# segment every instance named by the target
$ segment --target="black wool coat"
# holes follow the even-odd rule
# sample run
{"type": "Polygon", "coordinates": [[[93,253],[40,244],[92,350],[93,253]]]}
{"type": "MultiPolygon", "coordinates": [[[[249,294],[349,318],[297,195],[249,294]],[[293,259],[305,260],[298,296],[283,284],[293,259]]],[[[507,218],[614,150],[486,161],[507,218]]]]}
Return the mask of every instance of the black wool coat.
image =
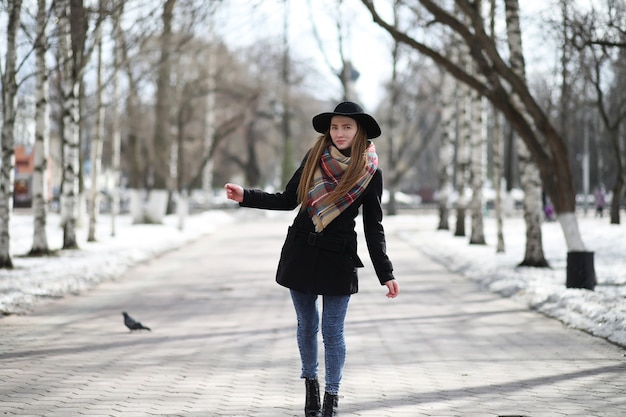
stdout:
{"type": "MultiPolygon", "coordinates": [[[[320,233],[315,233],[313,222],[306,210],[300,210],[289,228],[282,250],[275,280],[282,286],[302,292],[323,295],[349,295],[358,292],[358,278],[357,269],[364,266],[357,253],[356,218],[361,208],[367,248],[380,284],[394,279],[392,263],[386,253],[385,233],[382,224],[383,213],[381,203],[383,180],[381,169],[377,169],[367,187],[357,200],[337,217],[320,233]]],[[[304,166],[304,161],[288,182],[284,192],[270,193],[259,190],[245,189],[243,202],[239,206],[274,210],[292,210],[298,207],[297,196],[297,189],[304,166]]]]}

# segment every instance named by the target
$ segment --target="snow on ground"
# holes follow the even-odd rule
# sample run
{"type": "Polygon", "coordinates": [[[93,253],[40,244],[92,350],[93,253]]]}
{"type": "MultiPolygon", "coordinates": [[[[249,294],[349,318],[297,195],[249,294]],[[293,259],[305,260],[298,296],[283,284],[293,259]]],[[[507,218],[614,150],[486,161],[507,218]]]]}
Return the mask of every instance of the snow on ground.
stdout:
{"type": "MultiPolygon", "coordinates": [[[[496,253],[497,233],[495,218],[486,218],[484,222],[487,245],[469,245],[469,237],[454,237],[452,231],[436,230],[439,220],[435,215],[386,217],[385,222],[404,222],[407,228],[401,234],[403,238],[409,240],[422,251],[434,259],[446,265],[450,270],[460,273],[479,284],[483,288],[506,297],[511,297],[542,313],[560,320],[567,325],[606,339],[626,348],[626,227],[622,225],[611,225],[608,218],[594,218],[593,214],[578,217],[580,230],[587,250],[594,252],[594,260],[597,282],[595,290],[566,288],[566,272],[567,250],[561,227],[557,222],[545,222],[542,228],[544,254],[551,268],[518,267],[525,254],[525,224],[521,217],[505,218],[503,226],[505,253],[496,253]]],[[[469,236],[471,230],[468,222],[465,233],[469,236]]],[[[455,219],[451,216],[450,227],[453,228],[455,219]]]]}
{"type": "MultiPolygon", "coordinates": [[[[494,218],[485,218],[485,234],[487,245],[468,245],[469,237],[454,237],[452,231],[436,231],[438,220],[434,214],[403,214],[385,217],[384,223],[402,229],[401,237],[413,243],[418,249],[457,272],[478,283],[481,287],[506,297],[511,297],[572,327],[580,329],[626,347],[626,226],[611,225],[606,217],[579,216],[579,227],[588,250],[593,251],[598,284],[594,291],[565,288],[567,251],[562,231],[558,223],[544,223],[542,230],[545,256],[551,268],[516,267],[523,259],[525,244],[525,225],[520,217],[506,218],[504,222],[505,253],[496,253],[496,226],[494,218]]],[[[111,237],[111,217],[103,214],[98,221],[97,242],[86,242],[87,227],[78,229],[79,250],[60,251],[53,257],[24,257],[32,245],[32,216],[26,213],[13,215],[11,226],[11,249],[15,269],[0,271],[0,314],[18,314],[28,312],[39,302],[73,293],[78,293],[103,281],[111,280],[133,266],[193,240],[237,219],[239,210],[210,210],[186,218],[181,230],[177,216],[167,216],[163,225],[132,225],[129,216],[119,216],[117,222],[117,237],[111,237]]],[[[51,249],[59,248],[63,240],[58,215],[51,213],[48,218],[48,239],[51,249]]],[[[468,222],[467,235],[471,231],[468,222]]],[[[454,217],[449,224],[454,226],[454,217]]]]}
{"type": "MultiPolygon", "coordinates": [[[[32,309],[37,303],[49,298],[61,297],[69,293],[77,293],[93,286],[100,282],[113,279],[133,266],[213,231],[215,228],[233,221],[233,216],[224,211],[215,210],[187,217],[181,225],[178,216],[167,216],[162,225],[132,225],[130,216],[124,215],[116,217],[116,237],[111,236],[112,224],[110,215],[100,215],[96,229],[96,242],[87,242],[87,229],[86,225],[77,229],[78,250],[59,250],[56,256],[44,257],[25,257],[32,246],[33,224],[32,215],[26,213],[13,215],[10,226],[11,248],[14,270],[0,270],[0,314],[14,314],[24,313],[32,309]]],[[[54,250],[62,247],[63,235],[59,215],[50,212],[47,219],[47,234],[49,247],[54,250]]]]}

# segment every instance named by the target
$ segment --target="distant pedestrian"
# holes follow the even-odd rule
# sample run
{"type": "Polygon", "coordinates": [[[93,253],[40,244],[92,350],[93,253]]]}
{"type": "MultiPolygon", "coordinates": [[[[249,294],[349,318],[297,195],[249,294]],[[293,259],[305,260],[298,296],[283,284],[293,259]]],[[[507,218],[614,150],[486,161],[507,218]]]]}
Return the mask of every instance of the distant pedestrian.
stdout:
{"type": "Polygon", "coordinates": [[[548,202],[544,207],[544,212],[546,221],[551,222],[555,220],[555,211],[553,206],[551,202],[548,202]]]}
{"type": "Polygon", "coordinates": [[[551,222],[555,220],[555,212],[554,207],[546,193],[542,190],[542,202],[543,210],[545,218],[546,221],[551,222]]]}
{"type": "Polygon", "coordinates": [[[603,217],[603,212],[606,205],[606,198],[605,193],[603,187],[597,187],[594,193],[596,211],[595,214],[596,217],[603,217]]]}
{"type": "Polygon", "coordinates": [[[374,145],[370,140],[381,135],[379,124],[357,104],[343,101],[333,111],[316,115],[312,120],[314,129],[321,134],[281,193],[269,193],[259,190],[244,189],[236,184],[225,184],[227,197],[245,207],[279,210],[293,210],[300,204],[300,209],[288,231],[279,262],[276,279],[279,284],[289,288],[297,317],[297,340],[302,364],[301,378],[305,379],[305,416],[310,417],[331,417],[337,415],[339,390],[346,356],[344,325],[350,296],[358,291],[357,269],[364,266],[358,255],[355,219],[361,211],[369,254],[380,284],[387,287],[387,297],[394,298],[399,294],[399,288],[393,274],[392,264],[387,256],[384,230],[382,224],[383,211],[380,203],[383,189],[383,179],[374,145]],[[322,295],[321,327],[325,356],[325,391],[323,405],[320,396],[318,379],[318,334],[320,319],[317,300],[322,295]]]}

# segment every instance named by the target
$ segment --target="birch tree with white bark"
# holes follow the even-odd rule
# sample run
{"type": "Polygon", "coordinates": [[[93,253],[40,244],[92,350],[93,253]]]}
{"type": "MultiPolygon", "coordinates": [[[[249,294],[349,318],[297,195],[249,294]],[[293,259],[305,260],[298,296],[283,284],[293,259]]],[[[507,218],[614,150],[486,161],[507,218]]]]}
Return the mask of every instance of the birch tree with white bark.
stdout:
{"type": "MultiPolygon", "coordinates": [[[[87,241],[91,242],[96,241],[96,227],[99,214],[100,198],[100,182],[104,136],[105,110],[103,72],[104,74],[102,27],[101,25],[96,29],[94,42],[97,49],[96,82],[96,126],[95,133],[92,137],[90,153],[91,169],[90,175],[91,183],[88,199],[88,213],[89,217],[87,241]]],[[[99,0],[99,13],[104,16],[104,0],[99,0]]]]}
{"type": "MultiPolygon", "coordinates": [[[[478,91],[499,109],[527,146],[533,159],[538,166],[545,191],[552,201],[566,241],[569,262],[569,253],[587,253],[580,231],[575,211],[576,207],[575,192],[566,142],[534,97],[527,84],[516,72],[499,51],[497,46],[486,30],[482,19],[473,2],[468,0],[454,0],[455,4],[461,11],[469,23],[464,19],[457,18],[454,12],[435,0],[417,0],[408,2],[405,12],[421,16],[431,24],[415,25],[400,30],[381,16],[372,0],[361,0],[372,15],[374,22],[383,28],[392,36],[427,56],[466,85],[478,91]],[[457,63],[448,59],[437,43],[438,39],[421,35],[433,26],[445,28],[459,36],[470,49],[471,57],[484,79],[478,79],[457,63]]],[[[586,258],[582,269],[586,279],[595,280],[593,259],[586,258]]]]}
{"type": "Polygon", "coordinates": [[[78,205],[79,191],[78,175],[79,167],[79,80],[75,73],[75,56],[72,45],[70,0],[58,0],[56,4],[57,23],[58,51],[61,80],[62,108],[63,108],[61,140],[62,140],[63,172],[60,201],[61,211],[61,219],[63,230],[63,249],[74,249],[78,247],[76,233],[79,204],[78,205]]]}
{"type": "MultiPolygon", "coordinates": [[[[526,229],[526,242],[524,259],[519,266],[549,267],[543,251],[542,234],[541,226],[543,217],[541,179],[539,171],[536,164],[533,160],[525,141],[515,140],[520,171],[520,180],[524,196],[523,206],[526,229]]],[[[525,63],[523,52],[518,0],[505,0],[507,38],[510,54],[510,67],[522,81],[526,84],[525,63]]],[[[518,99],[514,96],[514,102],[525,119],[532,125],[530,118],[518,99]]]]}
{"type": "Polygon", "coordinates": [[[63,169],[60,201],[63,232],[63,249],[73,249],[78,248],[77,237],[78,220],[81,212],[81,200],[79,183],[81,174],[80,163],[80,126],[81,120],[80,107],[80,88],[89,59],[95,49],[95,42],[90,38],[92,33],[97,32],[106,15],[99,9],[92,22],[89,8],[85,7],[84,0],[59,0],[56,2],[58,63],[61,82],[62,108],[62,115],[61,132],[63,169]],[[90,23],[93,32],[89,33],[90,23]]]}
{"type": "Polygon", "coordinates": [[[439,210],[439,219],[438,230],[449,230],[449,214],[450,198],[453,190],[454,158],[454,131],[455,126],[454,119],[456,112],[455,113],[456,92],[457,88],[456,81],[446,72],[444,72],[442,82],[441,100],[440,104],[441,110],[441,117],[440,121],[441,131],[441,141],[439,149],[439,164],[438,168],[439,188],[438,204],[439,210]]]}
{"type": "Polygon", "coordinates": [[[116,236],[117,232],[117,220],[120,210],[121,172],[121,118],[119,102],[120,102],[120,77],[121,67],[123,60],[123,50],[124,46],[121,22],[124,12],[124,4],[125,0],[120,0],[115,6],[113,14],[113,37],[114,41],[113,48],[113,61],[111,114],[112,120],[111,145],[111,158],[112,164],[111,169],[113,180],[113,186],[111,192],[111,236],[116,236]]]}
{"type": "MultiPolygon", "coordinates": [[[[493,171],[492,180],[495,191],[494,204],[494,209],[496,221],[496,252],[501,253],[505,252],[505,245],[503,229],[502,191],[503,162],[503,148],[501,116],[498,110],[490,103],[491,117],[491,125],[493,161],[493,171]]],[[[496,20],[496,0],[490,0],[490,34],[493,40],[497,43],[497,37],[495,28],[496,20]]]]}
{"type": "MultiPolygon", "coordinates": [[[[486,244],[484,229],[483,218],[484,212],[482,192],[486,174],[486,146],[487,142],[486,131],[484,128],[484,108],[482,95],[476,90],[468,89],[469,115],[469,141],[468,145],[469,157],[469,180],[472,193],[469,204],[471,223],[470,237],[469,244],[486,244]]],[[[468,48],[466,52],[468,61],[467,66],[472,75],[479,79],[483,76],[478,72],[475,64],[471,59],[468,48]]],[[[475,6],[478,11],[479,18],[482,18],[482,0],[476,0],[475,6]]]]}
{"type": "Polygon", "coordinates": [[[22,1],[18,0],[8,1],[6,8],[8,17],[7,22],[5,66],[1,69],[2,93],[2,118],[1,143],[0,192],[0,268],[13,268],[10,246],[10,221],[12,213],[15,158],[14,152],[15,140],[15,129],[17,94],[18,90],[17,71],[17,35],[20,24],[22,1]]]}
{"type": "Polygon", "coordinates": [[[47,181],[50,131],[49,114],[49,71],[46,59],[48,48],[48,36],[47,32],[48,14],[47,0],[38,0],[37,19],[37,33],[35,42],[36,64],[36,101],[34,159],[34,167],[32,184],[33,194],[33,218],[34,222],[32,247],[28,254],[33,255],[46,255],[51,252],[48,243],[46,228],[47,222],[48,204],[47,200],[48,194],[48,185],[47,181]]]}
{"type": "MultiPolygon", "coordinates": [[[[466,236],[466,214],[469,201],[466,191],[468,187],[470,156],[470,145],[471,137],[470,124],[471,110],[470,105],[471,95],[471,91],[468,85],[460,83],[458,87],[457,118],[456,163],[455,185],[457,196],[455,205],[456,217],[454,236],[462,237],[466,236]]],[[[460,68],[468,72],[470,71],[469,50],[465,44],[461,42],[456,49],[457,53],[456,59],[460,68]]]]}
{"type": "MultiPolygon", "coordinates": [[[[483,218],[484,214],[483,189],[486,173],[486,149],[487,143],[486,132],[484,124],[484,105],[482,96],[475,90],[471,90],[469,99],[471,112],[470,121],[470,163],[469,165],[472,194],[469,207],[471,219],[470,244],[486,244],[483,218]]],[[[472,72],[479,78],[475,68],[472,68],[472,72]]]]}

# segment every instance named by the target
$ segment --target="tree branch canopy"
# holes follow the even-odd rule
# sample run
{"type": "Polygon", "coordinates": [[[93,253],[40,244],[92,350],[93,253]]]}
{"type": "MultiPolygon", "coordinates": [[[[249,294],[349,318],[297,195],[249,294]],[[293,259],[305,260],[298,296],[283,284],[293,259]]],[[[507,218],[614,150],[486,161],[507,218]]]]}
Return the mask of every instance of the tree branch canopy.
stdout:
{"type": "Polygon", "coordinates": [[[436,22],[451,30],[451,37],[455,36],[459,38],[468,46],[471,56],[478,68],[481,75],[480,79],[474,76],[440,51],[413,37],[406,31],[384,20],[378,12],[372,0],[361,0],[371,14],[374,22],[384,29],[396,40],[431,58],[436,64],[492,102],[505,116],[524,141],[540,169],[544,186],[558,213],[570,213],[575,211],[575,194],[565,141],[555,129],[544,112],[534,98],[525,82],[501,56],[494,41],[486,32],[483,19],[474,3],[468,0],[455,0],[456,10],[452,12],[446,10],[433,0],[414,0],[408,8],[416,12],[418,3],[431,14],[436,22]],[[532,126],[524,115],[529,114],[533,122],[532,126]],[[514,95],[518,97],[517,101],[513,100],[514,95]]]}

